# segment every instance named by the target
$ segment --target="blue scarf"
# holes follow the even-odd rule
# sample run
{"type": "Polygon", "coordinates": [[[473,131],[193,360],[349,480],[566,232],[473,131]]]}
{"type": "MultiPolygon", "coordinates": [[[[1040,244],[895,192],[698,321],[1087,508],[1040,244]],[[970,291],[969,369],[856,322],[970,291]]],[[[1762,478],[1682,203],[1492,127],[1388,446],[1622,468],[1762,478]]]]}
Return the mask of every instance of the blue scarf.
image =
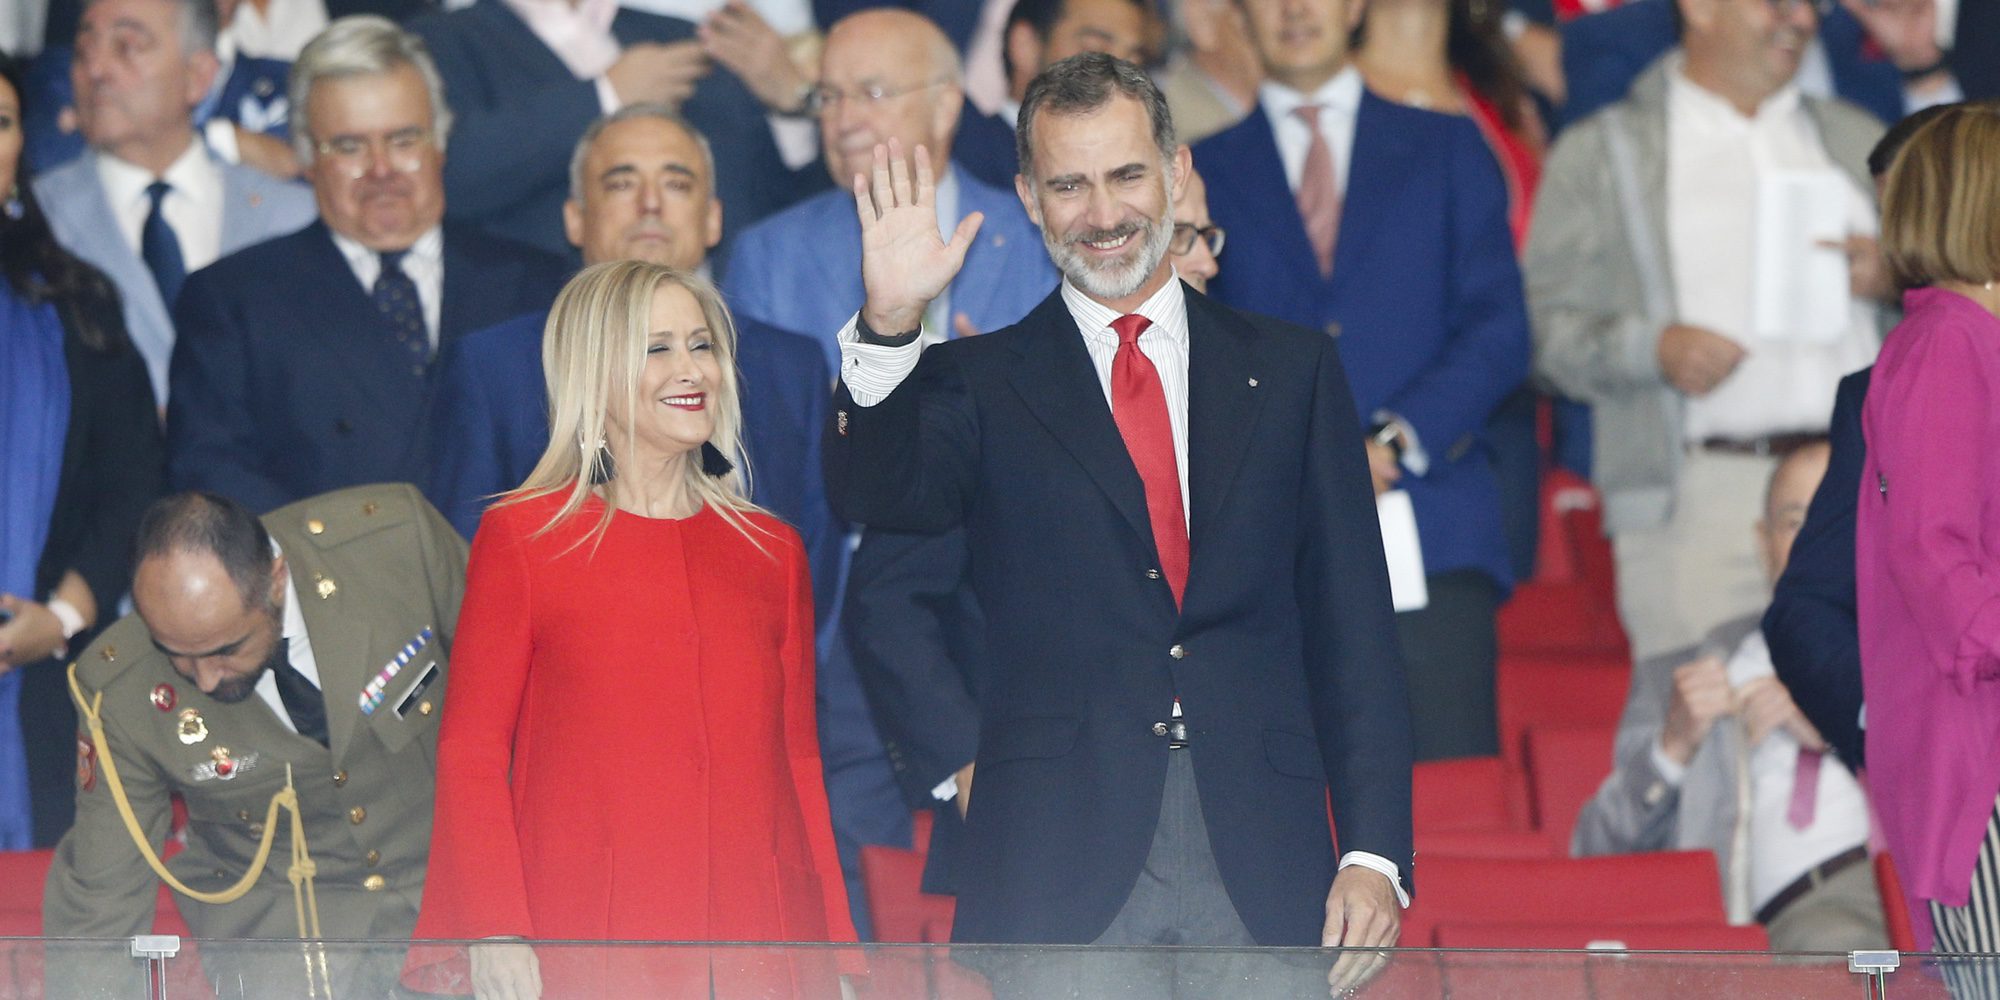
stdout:
{"type": "MultiPolygon", "coordinates": [[[[45,597],[35,592],[37,566],[43,554],[56,497],[71,403],[69,374],[65,358],[62,325],[52,304],[30,305],[4,284],[0,284],[0,397],[0,515],[0,591],[33,601],[45,597]]],[[[31,802],[19,715],[21,673],[16,669],[0,677],[0,849],[14,850],[32,847],[31,802]]]]}

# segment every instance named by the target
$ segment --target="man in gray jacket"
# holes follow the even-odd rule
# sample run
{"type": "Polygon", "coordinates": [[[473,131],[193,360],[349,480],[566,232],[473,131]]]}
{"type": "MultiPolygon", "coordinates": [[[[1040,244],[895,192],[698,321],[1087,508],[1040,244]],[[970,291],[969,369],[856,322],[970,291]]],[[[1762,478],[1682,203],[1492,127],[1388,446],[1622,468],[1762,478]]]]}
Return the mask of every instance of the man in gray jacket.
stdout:
{"type": "Polygon", "coordinates": [[[1754,548],[1740,526],[1754,520],[1763,486],[1778,458],[1825,429],[1839,377],[1873,361],[1880,335],[1878,299],[1886,298],[1866,156],[1883,129],[1858,107],[1800,95],[1795,79],[1802,54],[1817,28],[1812,4],[1758,0],[1673,0],[1683,20],[1682,45],[1646,71],[1626,99],[1567,130],[1547,161],[1524,263],[1540,377],[1595,409],[1595,473],[1616,552],[1620,609],[1637,660],[1693,645],[1717,625],[1760,609],[1768,597],[1754,548]]]}
{"type": "MultiPolygon", "coordinates": [[[[1712,849],[1719,861],[1732,922],[1755,920],[1766,927],[1778,951],[1838,951],[1886,947],[1883,911],[1866,850],[1869,822],[1865,797],[1854,777],[1834,755],[1774,674],[1768,649],[1752,615],[1718,627],[1697,647],[1641,661],[1634,669],[1631,692],[1617,735],[1614,772],[1580,813],[1571,845],[1577,856],[1673,849],[1712,849]]],[[[1756,533],[1770,581],[1781,573],[1829,459],[1826,443],[1800,446],[1778,465],[1756,533]]]]}

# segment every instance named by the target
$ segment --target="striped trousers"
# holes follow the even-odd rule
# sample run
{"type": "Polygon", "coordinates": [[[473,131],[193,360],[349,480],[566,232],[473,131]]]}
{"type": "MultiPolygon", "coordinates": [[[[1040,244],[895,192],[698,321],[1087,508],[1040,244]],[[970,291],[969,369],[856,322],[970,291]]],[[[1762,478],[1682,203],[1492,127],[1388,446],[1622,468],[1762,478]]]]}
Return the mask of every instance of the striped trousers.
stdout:
{"type": "Polygon", "coordinates": [[[1935,951],[1941,954],[1953,953],[1988,957],[1939,961],[1953,998],[2000,998],[2000,801],[1996,801],[1996,811],[1990,819],[1971,878],[1970,898],[1964,907],[1947,906],[1932,900],[1928,904],[1935,935],[1935,951]]]}

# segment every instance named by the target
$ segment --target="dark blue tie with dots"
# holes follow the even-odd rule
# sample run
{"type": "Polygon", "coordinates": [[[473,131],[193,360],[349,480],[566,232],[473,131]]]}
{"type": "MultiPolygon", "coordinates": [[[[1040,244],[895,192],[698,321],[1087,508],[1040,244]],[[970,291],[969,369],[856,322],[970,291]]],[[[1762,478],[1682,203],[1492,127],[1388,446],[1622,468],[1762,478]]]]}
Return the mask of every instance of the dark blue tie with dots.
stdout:
{"type": "Polygon", "coordinates": [[[173,307],[186,274],[184,260],[177,235],[162,214],[162,204],[165,197],[172,189],[168,183],[156,180],[147,187],[146,192],[150,200],[150,208],[141,232],[141,257],[155,281],[163,302],[170,311],[173,307]]]}
{"type": "Polygon", "coordinates": [[[409,351],[415,371],[420,374],[429,361],[431,351],[420,299],[413,281],[399,266],[407,251],[380,252],[381,269],[372,289],[373,300],[399,342],[409,351]]]}

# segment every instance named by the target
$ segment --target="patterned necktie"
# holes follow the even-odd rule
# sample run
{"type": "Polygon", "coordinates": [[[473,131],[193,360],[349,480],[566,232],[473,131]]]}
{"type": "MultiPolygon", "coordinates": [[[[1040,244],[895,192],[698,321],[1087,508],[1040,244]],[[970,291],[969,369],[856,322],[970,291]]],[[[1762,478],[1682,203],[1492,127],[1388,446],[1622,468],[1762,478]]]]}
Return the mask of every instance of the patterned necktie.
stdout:
{"type": "Polygon", "coordinates": [[[1333,160],[1319,126],[1320,105],[1304,105],[1293,111],[1308,127],[1310,140],[1296,196],[1297,207],[1315,253],[1320,274],[1324,277],[1331,276],[1335,248],[1341,215],[1341,205],[1333,160]]]}
{"type": "MultiPolygon", "coordinates": [[[[280,697],[295,727],[300,734],[324,746],[329,744],[324,701],[320,689],[290,664],[288,654],[276,664],[273,671],[280,697]]],[[[278,642],[288,642],[282,636],[278,642]]]]}
{"type": "Polygon", "coordinates": [[[408,251],[384,251],[379,254],[381,268],[372,290],[373,301],[389,325],[396,338],[411,354],[417,374],[421,375],[431,356],[430,342],[424,320],[422,304],[413,281],[400,267],[400,261],[408,251]]]}
{"type": "Polygon", "coordinates": [[[151,274],[168,310],[172,310],[186,275],[185,264],[177,235],[162,213],[163,200],[173,189],[168,183],[156,180],[145,189],[151,204],[141,231],[141,257],[151,274]]]}
{"type": "Polygon", "coordinates": [[[1168,407],[1157,369],[1139,348],[1138,337],[1151,323],[1144,315],[1128,314],[1113,320],[1112,329],[1119,335],[1119,347],[1113,360],[1111,382],[1113,416],[1144,486],[1149,519],[1164,574],[1178,607],[1183,599],[1190,562],[1189,542],[1168,407]]]}
{"type": "Polygon", "coordinates": [[[1823,752],[1803,748],[1799,750],[1795,768],[1794,788],[1788,804],[1786,817],[1789,825],[1796,830],[1805,830],[1813,823],[1816,812],[1817,787],[1823,758],[1823,752]]]}

